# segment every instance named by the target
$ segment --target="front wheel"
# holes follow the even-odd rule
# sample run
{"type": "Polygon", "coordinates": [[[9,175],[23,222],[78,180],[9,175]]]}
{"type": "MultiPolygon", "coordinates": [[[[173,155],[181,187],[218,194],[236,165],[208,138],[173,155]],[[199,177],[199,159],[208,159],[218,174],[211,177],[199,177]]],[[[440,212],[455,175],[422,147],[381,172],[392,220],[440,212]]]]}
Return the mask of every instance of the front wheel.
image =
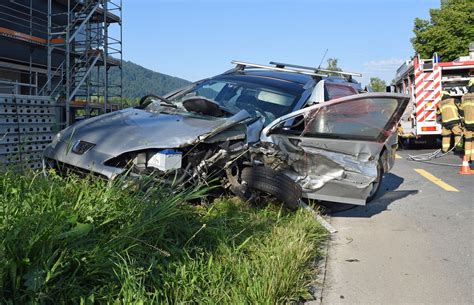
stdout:
{"type": "Polygon", "coordinates": [[[374,200],[378,193],[382,182],[384,172],[383,167],[384,169],[383,164],[381,159],[379,159],[377,165],[377,175],[376,179],[372,182],[372,189],[370,193],[369,192],[369,196],[366,201],[368,203],[374,200]]]}
{"type": "Polygon", "coordinates": [[[263,192],[273,196],[284,204],[288,208],[293,210],[299,208],[299,203],[302,193],[301,187],[291,179],[285,175],[267,167],[260,166],[258,167],[247,167],[243,169],[241,176],[242,181],[246,182],[250,189],[263,192]]]}

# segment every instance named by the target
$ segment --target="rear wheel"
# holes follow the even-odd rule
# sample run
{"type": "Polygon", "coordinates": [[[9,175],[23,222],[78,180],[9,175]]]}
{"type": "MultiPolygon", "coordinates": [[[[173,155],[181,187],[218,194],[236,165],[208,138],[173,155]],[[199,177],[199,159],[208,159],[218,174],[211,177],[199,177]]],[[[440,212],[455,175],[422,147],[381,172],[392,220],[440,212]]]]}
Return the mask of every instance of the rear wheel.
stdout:
{"type": "Polygon", "coordinates": [[[246,182],[247,186],[251,189],[263,192],[271,195],[282,202],[287,208],[294,209],[298,208],[302,192],[301,187],[288,177],[287,176],[269,168],[261,166],[262,167],[247,167],[242,170],[241,179],[242,181],[246,182]]]}

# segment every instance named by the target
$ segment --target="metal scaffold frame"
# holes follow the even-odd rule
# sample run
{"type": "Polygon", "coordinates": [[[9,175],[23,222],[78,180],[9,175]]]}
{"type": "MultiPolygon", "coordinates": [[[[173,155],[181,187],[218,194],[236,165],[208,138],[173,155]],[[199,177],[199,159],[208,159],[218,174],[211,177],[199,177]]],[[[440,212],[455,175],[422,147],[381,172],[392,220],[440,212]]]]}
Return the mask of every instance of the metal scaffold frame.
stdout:
{"type": "Polygon", "coordinates": [[[12,169],[33,169],[41,167],[42,150],[52,141],[55,133],[78,119],[122,108],[122,0],[0,0],[0,38],[3,48],[0,48],[0,171],[12,169]],[[118,77],[110,78],[111,73],[118,68],[118,77]]]}
{"type": "MultiPolygon", "coordinates": [[[[91,115],[91,111],[102,113],[118,109],[122,106],[122,0],[40,0],[46,4],[43,9],[38,9],[38,0],[9,0],[7,4],[0,3],[0,19],[8,20],[14,29],[0,28],[0,35],[30,44],[30,61],[21,62],[21,72],[24,76],[22,82],[1,82],[0,86],[12,86],[12,93],[45,96],[50,96],[57,100],[58,109],[61,109],[58,119],[63,128],[74,121],[78,109],[84,109],[80,115],[87,117],[91,115]],[[46,65],[38,66],[32,58],[33,50],[40,48],[46,49],[46,65]],[[112,83],[110,77],[113,70],[118,70],[119,79],[112,83]],[[25,81],[25,76],[30,82],[25,81]]],[[[16,63],[2,63],[6,69],[12,68],[16,63]]]]}
{"type": "MultiPolygon", "coordinates": [[[[61,82],[65,85],[56,87],[64,90],[65,118],[66,125],[75,119],[70,117],[74,112],[71,107],[86,104],[86,116],[90,110],[87,106],[95,102],[100,104],[102,96],[103,112],[114,110],[114,105],[108,101],[112,98],[118,98],[121,105],[122,87],[122,0],[88,0],[80,2],[67,0],[67,11],[55,14],[51,11],[51,4],[52,0],[48,0],[48,57],[57,47],[65,50],[65,62],[59,66],[63,70],[61,82]],[[67,15],[67,24],[62,26],[52,26],[52,20],[56,15],[67,15]],[[120,81],[112,85],[109,80],[110,70],[117,67],[120,71],[120,81]],[[110,25],[118,25],[115,35],[111,35],[109,29],[110,25]]],[[[48,67],[48,91],[50,95],[58,94],[51,87],[54,74],[49,64],[48,67]]]]}

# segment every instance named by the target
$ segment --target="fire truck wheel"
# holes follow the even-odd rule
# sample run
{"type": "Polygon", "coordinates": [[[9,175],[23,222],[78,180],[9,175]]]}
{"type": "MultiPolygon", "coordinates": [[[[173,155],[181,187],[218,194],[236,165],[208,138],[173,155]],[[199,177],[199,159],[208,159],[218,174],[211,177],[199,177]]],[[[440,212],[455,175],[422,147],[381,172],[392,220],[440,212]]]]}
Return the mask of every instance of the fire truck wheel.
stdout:
{"type": "Polygon", "coordinates": [[[414,139],[412,138],[400,138],[400,141],[402,149],[412,149],[414,146],[414,139]]]}

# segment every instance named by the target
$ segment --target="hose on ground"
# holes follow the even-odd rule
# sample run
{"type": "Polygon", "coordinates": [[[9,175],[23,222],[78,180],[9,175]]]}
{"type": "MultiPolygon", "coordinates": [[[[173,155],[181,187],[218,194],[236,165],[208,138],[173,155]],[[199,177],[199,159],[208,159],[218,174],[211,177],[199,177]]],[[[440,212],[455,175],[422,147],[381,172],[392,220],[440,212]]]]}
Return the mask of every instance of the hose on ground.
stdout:
{"type": "Polygon", "coordinates": [[[445,156],[454,150],[461,142],[463,137],[463,133],[462,132],[459,139],[451,149],[444,153],[443,154],[441,149],[439,149],[433,152],[416,155],[408,155],[408,159],[411,161],[419,162],[438,165],[447,166],[459,167],[459,164],[453,164],[437,162],[432,162],[431,160],[440,158],[445,156]]]}

